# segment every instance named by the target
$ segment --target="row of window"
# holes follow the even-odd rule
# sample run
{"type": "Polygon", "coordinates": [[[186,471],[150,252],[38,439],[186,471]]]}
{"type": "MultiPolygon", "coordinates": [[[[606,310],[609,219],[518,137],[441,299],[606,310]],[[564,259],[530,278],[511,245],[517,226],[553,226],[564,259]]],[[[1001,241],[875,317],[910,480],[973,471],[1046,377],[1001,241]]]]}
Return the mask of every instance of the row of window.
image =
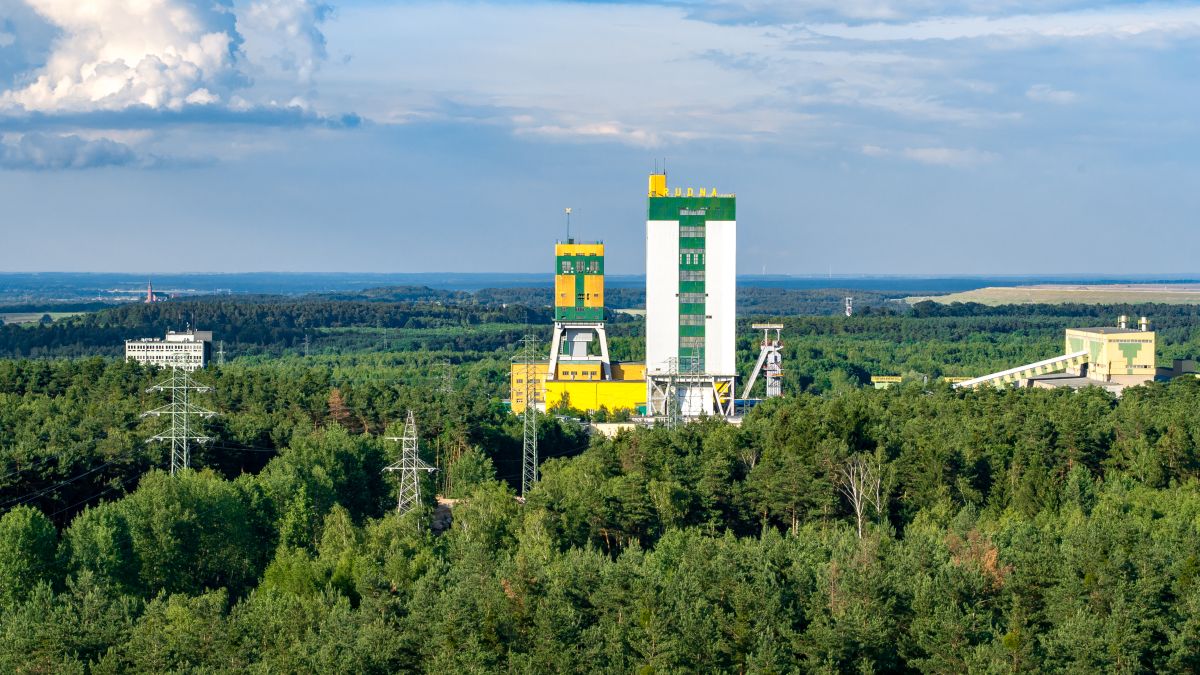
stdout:
{"type": "Polygon", "coordinates": [[[704,254],[680,254],[680,265],[704,265],[704,254]]]}
{"type": "Polygon", "coordinates": [[[599,375],[594,371],[575,371],[563,370],[562,374],[564,378],[568,376],[572,379],[578,377],[582,377],[585,379],[593,379],[594,376],[599,375]]]}
{"type": "Polygon", "coordinates": [[[701,314],[681,314],[679,317],[679,326],[703,326],[705,321],[705,315],[701,314]]]}
{"type": "Polygon", "coordinates": [[[680,281],[705,281],[705,270],[680,270],[680,281]]]}
{"type": "Polygon", "coordinates": [[[704,226],[681,226],[679,229],[679,237],[705,237],[705,230],[704,226]]]}
{"type": "Polygon", "coordinates": [[[704,304],[706,293],[679,293],[679,302],[682,304],[704,304]]]}
{"type": "Polygon", "coordinates": [[[573,264],[571,260],[563,260],[561,263],[561,274],[576,274],[580,273],[591,274],[600,274],[600,265],[599,261],[577,261],[573,264]]]}
{"type": "Polygon", "coordinates": [[[702,336],[684,336],[680,338],[680,346],[684,348],[700,348],[704,346],[705,338],[702,336]]]}

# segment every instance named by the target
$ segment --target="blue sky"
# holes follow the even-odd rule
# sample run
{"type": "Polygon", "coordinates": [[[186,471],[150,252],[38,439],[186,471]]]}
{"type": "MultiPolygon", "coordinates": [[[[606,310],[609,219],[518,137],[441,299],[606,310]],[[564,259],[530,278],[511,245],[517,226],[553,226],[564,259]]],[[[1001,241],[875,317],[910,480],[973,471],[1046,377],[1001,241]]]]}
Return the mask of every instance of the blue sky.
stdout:
{"type": "Polygon", "coordinates": [[[712,2],[422,2],[282,0],[0,0],[0,271],[548,271],[553,239],[563,235],[563,207],[571,206],[576,235],[607,241],[610,271],[642,271],[645,174],[665,157],[672,185],[715,187],[739,195],[739,266],[742,273],[859,274],[1199,273],[1200,4],[1002,0],[731,0],[712,2]]]}

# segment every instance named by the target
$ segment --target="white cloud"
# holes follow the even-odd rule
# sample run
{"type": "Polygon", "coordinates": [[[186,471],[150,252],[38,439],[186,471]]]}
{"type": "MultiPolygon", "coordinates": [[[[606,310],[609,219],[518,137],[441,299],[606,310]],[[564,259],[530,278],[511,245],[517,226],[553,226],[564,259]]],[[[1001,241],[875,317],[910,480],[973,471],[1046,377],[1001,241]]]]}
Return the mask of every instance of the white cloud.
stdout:
{"type": "Polygon", "coordinates": [[[331,11],[330,6],[321,1],[303,0],[237,0],[237,30],[244,38],[243,50],[251,61],[263,72],[268,72],[273,76],[309,87],[325,55],[325,39],[320,27],[331,11]]]}
{"type": "Polygon", "coordinates": [[[867,144],[862,146],[860,151],[864,155],[872,157],[877,157],[886,156],[890,152],[885,148],[880,146],[867,144]]]}
{"type": "Polygon", "coordinates": [[[325,51],[319,25],[327,12],[325,4],[314,0],[248,0],[239,6],[228,0],[24,0],[29,6],[60,32],[45,63],[25,78],[25,83],[0,94],[0,108],[51,113],[117,111],[135,107],[177,111],[187,106],[228,105],[232,96],[250,83],[246,73],[253,65],[242,48],[244,38],[237,28],[244,26],[252,37],[254,56],[273,58],[307,87],[325,51]]]}
{"type": "Polygon", "coordinates": [[[1084,38],[1107,37],[1132,38],[1150,35],[1173,35],[1184,39],[1200,34],[1200,8],[1148,5],[1134,9],[1112,8],[1097,10],[1050,13],[1033,13],[1010,16],[943,16],[902,23],[878,23],[862,24],[832,23],[805,25],[807,30],[819,35],[864,41],[949,40],[992,38],[1084,38]]]}
{"type": "Polygon", "coordinates": [[[953,167],[968,167],[992,161],[997,157],[992,153],[971,149],[964,149],[944,147],[921,147],[919,148],[906,148],[902,154],[909,159],[925,164],[953,167]]]}
{"type": "Polygon", "coordinates": [[[130,3],[124,0],[26,0],[33,9],[62,31],[48,60],[31,84],[3,93],[0,102],[27,110],[44,112],[117,110],[137,105],[153,108],[180,109],[197,90],[228,91],[237,79],[237,39],[228,7],[217,3],[151,2],[130,3]]]}
{"type": "Polygon", "coordinates": [[[1033,101],[1063,105],[1073,103],[1078,99],[1078,95],[1073,91],[1056,89],[1047,84],[1035,84],[1026,91],[1026,97],[1033,101]]]}

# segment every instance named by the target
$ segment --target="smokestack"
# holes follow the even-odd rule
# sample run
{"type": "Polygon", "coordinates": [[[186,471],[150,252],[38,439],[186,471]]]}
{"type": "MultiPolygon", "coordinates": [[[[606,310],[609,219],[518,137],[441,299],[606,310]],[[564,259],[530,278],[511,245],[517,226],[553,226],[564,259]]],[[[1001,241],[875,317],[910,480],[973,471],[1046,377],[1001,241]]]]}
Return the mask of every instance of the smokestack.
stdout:
{"type": "Polygon", "coordinates": [[[1128,327],[1128,315],[1120,315],[1118,321],[1118,327],[1124,329],[1128,327]]]}
{"type": "Polygon", "coordinates": [[[1150,324],[1147,317],[1144,316],[1139,319],[1139,329],[1144,332],[1148,332],[1150,328],[1150,324]]]}

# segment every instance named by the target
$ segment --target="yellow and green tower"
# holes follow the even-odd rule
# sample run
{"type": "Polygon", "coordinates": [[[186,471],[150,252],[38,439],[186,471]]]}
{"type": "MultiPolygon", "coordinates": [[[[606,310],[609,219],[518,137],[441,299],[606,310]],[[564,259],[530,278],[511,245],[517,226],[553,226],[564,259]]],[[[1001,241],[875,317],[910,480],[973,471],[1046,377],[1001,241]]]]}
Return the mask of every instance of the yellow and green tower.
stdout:
{"type": "Polygon", "coordinates": [[[571,322],[604,322],[604,243],[576,243],[572,240],[555,244],[555,320],[571,322]]]}
{"type": "Polygon", "coordinates": [[[608,380],[612,378],[604,321],[604,244],[600,242],[579,243],[570,239],[555,245],[555,321],[547,380],[608,380]]]}

